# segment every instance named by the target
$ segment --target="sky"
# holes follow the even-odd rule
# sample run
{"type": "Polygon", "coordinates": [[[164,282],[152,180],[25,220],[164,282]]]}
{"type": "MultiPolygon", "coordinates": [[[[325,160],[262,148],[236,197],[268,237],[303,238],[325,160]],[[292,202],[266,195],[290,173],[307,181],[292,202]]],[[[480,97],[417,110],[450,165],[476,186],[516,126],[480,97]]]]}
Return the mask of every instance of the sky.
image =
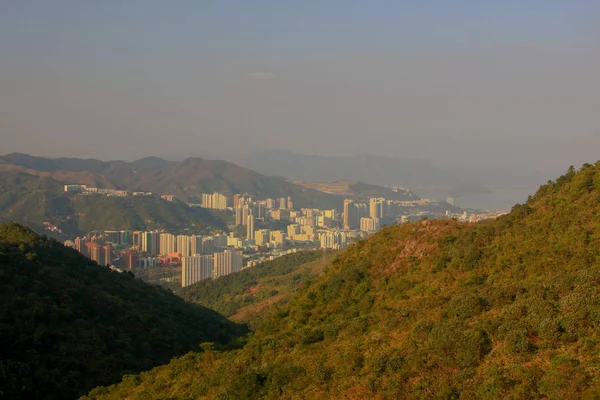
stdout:
{"type": "Polygon", "coordinates": [[[195,156],[217,158],[271,148],[324,156],[369,154],[429,159],[441,166],[467,169],[508,168],[541,171],[564,171],[569,166],[600,160],[600,1],[518,0],[495,1],[439,0],[221,1],[102,0],[0,1],[0,153],[23,152],[36,155],[131,160],[151,155],[174,159],[195,156]]]}

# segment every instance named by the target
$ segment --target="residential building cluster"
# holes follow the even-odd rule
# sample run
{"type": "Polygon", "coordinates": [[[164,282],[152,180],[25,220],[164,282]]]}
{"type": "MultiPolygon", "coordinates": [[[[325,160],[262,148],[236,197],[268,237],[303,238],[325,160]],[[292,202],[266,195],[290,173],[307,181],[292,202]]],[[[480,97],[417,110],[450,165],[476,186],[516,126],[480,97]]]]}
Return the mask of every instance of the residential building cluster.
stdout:
{"type": "Polygon", "coordinates": [[[186,286],[202,279],[215,278],[239,271],[243,266],[243,254],[241,250],[227,248],[229,237],[223,234],[217,234],[213,236],[185,235],[177,235],[169,233],[156,231],[123,231],[95,231],[84,237],[78,237],[73,241],[66,241],[65,245],[72,247],[84,255],[95,261],[100,265],[110,265],[117,261],[120,270],[133,270],[137,268],[144,268],[166,266],[182,266],[182,286],[186,286]]]}
{"type": "Polygon", "coordinates": [[[83,194],[94,195],[92,194],[111,196],[117,196],[122,197],[130,195],[136,196],[145,195],[152,195],[152,192],[133,191],[114,189],[99,188],[93,187],[89,187],[83,184],[69,184],[64,186],[64,192],[71,194],[83,194]]]}
{"type": "Polygon", "coordinates": [[[211,194],[202,194],[202,200],[201,207],[206,208],[222,210],[226,210],[228,206],[228,198],[224,195],[216,192],[211,194]]]}
{"type": "MultiPolygon", "coordinates": [[[[204,279],[217,278],[286,254],[307,249],[342,249],[354,241],[365,237],[387,224],[400,223],[427,217],[432,218],[455,218],[470,222],[492,217],[498,214],[470,214],[466,212],[457,213],[458,209],[444,202],[418,198],[408,201],[389,200],[381,197],[373,197],[364,202],[346,198],[341,205],[341,210],[309,208],[294,209],[292,199],[288,197],[262,199],[258,200],[247,194],[236,194],[230,197],[220,193],[202,194],[202,207],[227,211],[233,217],[229,232],[214,231],[210,235],[178,234],[162,231],[138,231],[118,230],[93,232],[68,244],[101,265],[114,265],[121,270],[129,270],[165,267],[180,268],[181,286],[187,286],[204,279]]],[[[70,193],[84,193],[87,188],[83,185],[66,185],[64,190],[70,193]]],[[[175,201],[175,196],[163,194],[162,198],[168,201],[175,201]]],[[[403,188],[391,188],[399,191],[403,188]]]]}

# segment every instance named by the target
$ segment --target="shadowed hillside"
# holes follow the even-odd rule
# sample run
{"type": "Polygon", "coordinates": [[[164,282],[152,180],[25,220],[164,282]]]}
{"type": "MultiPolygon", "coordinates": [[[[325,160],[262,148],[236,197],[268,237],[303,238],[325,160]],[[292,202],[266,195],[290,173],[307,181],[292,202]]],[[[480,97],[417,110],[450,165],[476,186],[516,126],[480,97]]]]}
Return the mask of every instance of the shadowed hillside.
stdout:
{"type": "Polygon", "coordinates": [[[182,358],[109,388],[98,388],[87,396],[99,399],[206,398],[239,399],[309,398],[314,399],[339,398],[356,399],[437,398],[536,399],[597,398],[600,356],[598,352],[600,309],[600,163],[583,166],[578,172],[571,168],[565,175],[544,186],[525,204],[515,206],[511,213],[496,220],[469,225],[451,220],[427,220],[389,227],[347,249],[333,261],[323,275],[305,287],[282,308],[262,321],[243,349],[229,352],[191,353],[182,358]]]}
{"type": "Polygon", "coordinates": [[[134,279],[131,274],[114,272],[87,259],[74,250],[64,247],[57,242],[40,236],[16,223],[0,225],[0,344],[0,398],[74,399],[97,385],[115,383],[124,375],[149,369],[191,349],[197,349],[201,342],[215,342],[225,345],[236,337],[245,333],[245,328],[234,324],[215,312],[202,307],[187,304],[170,292],[134,279]]]}
{"type": "Polygon", "coordinates": [[[271,261],[267,261],[257,266],[224,276],[214,280],[204,280],[183,289],[177,294],[189,302],[195,303],[212,309],[238,322],[250,323],[254,325],[279,305],[286,303],[302,286],[319,275],[330,257],[321,251],[305,251],[284,256],[271,261]]]}

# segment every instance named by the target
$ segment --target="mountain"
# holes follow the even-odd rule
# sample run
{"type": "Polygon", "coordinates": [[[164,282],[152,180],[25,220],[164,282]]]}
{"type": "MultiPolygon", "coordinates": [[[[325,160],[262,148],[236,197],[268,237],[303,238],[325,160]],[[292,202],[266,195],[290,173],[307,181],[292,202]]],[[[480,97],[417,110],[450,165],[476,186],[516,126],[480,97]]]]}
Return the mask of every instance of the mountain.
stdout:
{"type": "Polygon", "coordinates": [[[368,184],[357,181],[341,180],[332,182],[304,182],[296,181],[295,183],[303,187],[320,191],[326,193],[341,196],[345,198],[350,198],[362,200],[367,200],[372,197],[383,197],[389,200],[410,201],[418,200],[420,197],[407,190],[393,191],[392,189],[377,185],[368,184]]]}
{"type": "Polygon", "coordinates": [[[204,280],[182,289],[178,294],[187,302],[198,304],[214,310],[237,322],[250,323],[255,324],[277,306],[286,303],[298,289],[308,280],[314,279],[321,272],[326,260],[330,257],[321,251],[305,251],[284,256],[238,272],[230,274],[215,280],[204,280]]]}
{"type": "Polygon", "coordinates": [[[349,247],[333,260],[321,276],[303,286],[289,302],[261,321],[242,349],[224,352],[193,353],[113,386],[96,388],[85,399],[166,398],[276,399],[281,398],[416,399],[431,398],[540,399],[599,398],[600,354],[597,347],[600,340],[600,162],[567,173],[539,189],[535,195],[500,218],[474,224],[460,223],[452,219],[430,220],[391,226],[349,247]]]}
{"type": "Polygon", "coordinates": [[[118,381],[123,375],[149,369],[191,349],[197,349],[201,342],[213,342],[226,345],[236,337],[245,333],[245,328],[232,323],[222,316],[203,307],[187,304],[170,292],[135,279],[129,273],[119,273],[98,265],[76,252],[14,223],[0,225],[0,358],[0,398],[68,399],[76,397],[96,386],[118,381]]]}
{"type": "Polygon", "coordinates": [[[15,153],[0,158],[4,163],[0,165],[0,171],[18,171],[50,178],[67,183],[78,183],[107,188],[118,188],[136,191],[148,191],[158,194],[173,194],[185,202],[200,203],[202,193],[220,192],[225,194],[248,193],[261,198],[291,196],[295,205],[300,208],[305,207],[341,208],[341,199],[335,196],[298,186],[282,178],[266,176],[225,161],[190,158],[180,162],[168,161],[153,156],[132,162],[116,161],[105,162],[92,159],[85,160],[69,158],[50,159],[15,153]]]}
{"type": "Polygon", "coordinates": [[[64,233],[75,236],[94,230],[117,229],[131,229],[140,230],[159,229],[180,230],[187,228],[201,230],[207,227],[224,227],[224,222],[212,215],[210,211],[197,207],[190,207],[181,203],[165,201],[157,196],[135,196],[123,197],[69,195],[63,192],[63,184],[53,179],[36,175],[32,175],[22,172],[15,171],[0,173],[0,219],[7,221],[20,221],[32,227],[39,226],[44,222],[50,222],[60,227],[64,233]]]}
{"type": "Polygon", "coordinates": [[[386,186],[400,186],[409,188],[417,193],[421,190],[434,191],[442,197],[457,197],[461,195],[486,192],[485,188],[479,184],[462,180],[424,160],[368,155],[333,157],[300,154],[284,151],[266,150],[233,158],[239,164],[263,174],[283,176],[294,181],[325,182],[340,180],[356,180],[370,184],[386,186]]]}

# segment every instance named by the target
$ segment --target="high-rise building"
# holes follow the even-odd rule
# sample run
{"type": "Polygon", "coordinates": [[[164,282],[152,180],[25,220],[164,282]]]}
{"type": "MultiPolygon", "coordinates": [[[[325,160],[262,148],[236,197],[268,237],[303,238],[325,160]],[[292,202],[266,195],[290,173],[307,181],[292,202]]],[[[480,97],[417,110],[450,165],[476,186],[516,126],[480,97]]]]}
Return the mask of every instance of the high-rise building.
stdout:
{"type": "Polygon", "coordinates": [[[355,219],[355,224],[354,228],[358,228],[360,224],[360,219],[364,217],[368,217],[369,215],[369,205],[364,203],[356,203],[355,206],[355,212],[356,210],[355,219]]]}
{"type": "Polygon", "coordinates": [[[203,255],[195,254],[197,255],[182,257],[182,276],[181,285],[184,287],[191,285],[199,281],[213,277],[214,263],[214,257],[211,255],[203,255]]]}
{"type": "Polygon", "coordinates": [[[314,217],[301,217],[297,219],[297,222],[302,226],[315,226],[316,218],[314,217]]]}
{"type": "Polygon", "coordinates": [[[270,240],[270,230],[268,229],[260,229],[262,230],[257,230],[255,233],[255,241],[256,245],[261,246],[265,246],[270,240]]]}
{"type": "Polygon", "coordinates": [[[117,245],[121,244],[121,231],[104,231],[103,235],[106,241],[114,244],[117,245]]]}
{"type": "Polygon", "coordinates": [[[255,217],[264,221],[267,216],[267,210],[266,203],[264,202],[260,202],[256,204],[256,210],[255,217]]]}
{"type": "Polygon", "coordinates": [[[385,208],[386,202],[384,198],[371,198],[369,204],[369,217],[375,219],[373,218],[377,218],[380,219],[385,217],[385,208]]]}
{"type": "Polygon", "coordinates": [[[249,205],[245,205],[242,209],[242,223],[245,227],[247,225],[248,221],[248,216],[251,215],[252,215],[252,210],[250,206],[249,205]]]}
{"type": "Polygon", "coordinates": [[[159,253],[163,255],[166,255],[170,253],[176,252],[176,239],[174,235],[166,233],[162,233],[161,235],[160,233],[160,246],[159,253]]]}
{"type": "Polygon", "coordinates": [[[345,247],[347,243],[347,235],[343,232],[336,231],[332,232],[323,233],[319,234],[319,238],[321,246],[321,248],[340,249],[345,247]]]}
{"type": "Polygon", "coordinates": [[[269,198],[267,198],[266,201],[266,205],[267,209],[274,209],[275,207],[275,201],[273,199],[269,198]]]}
{"type": "Polygon", "coordinates": [[[299,234],[300,232],[300,225],[298,224],[291,224],[287,226],[287,233],[288,237],[290,237],[296,234],[299,234]]]}
{"type": "Polygon", "coordinates": [[[287,205],[287,198],[283,197],[279,199],[279,209],[284,210],[288,208],[287,205]]]}
{"type": "Polygon", "coordinates": [[[239,205],[240,195],[241,194],[234,194],[233,197],[233,207],[235,208],[239,205]]]}
{"type": "Polygon", "coordinates": [[[121,254],[121,266],[120,266],[122,270],[131,270],[137,267],[138,265],[139,256],[137,252],[131,251],[123,251],[121,254]]]}
{"type": "Polygon", "coordinates": [[[200,254],[206,255],[210,254],[211,256],[215,251],[215,242],[213,238],[214,237],[203,237],[202,240],[202,250],[200,254]]]}
{"type": "Polygon", "coordinates": [[[202,193],[202,207],[205,208],[218,209],[223,210],[227,209],[227,197],[219,193],[216,192],[211,194],[202,193]]]}
{"type": "Polygon", "coordinates": [[[357,217],[356,212],[356,208],[353,200],[349,199],[345,199],[343,204],[344,224],[344,228],[349,229],[356,227],[356,223],[357,217]]]}
{"type": "Polygon", "coordinates": [[[233,272],[236,272],[241,270],[243,263],[243,256],[241,251],[235,251],[227,250],[223,252],[214,253],[214,277],[219,277],[227,275],[233,272]]]}
{"type": "Polygon", "coordinates": [[[156,255],[160,253],[161,234],[158,232],[142,232],[142,243],[141,250],[150,254],[156,255]]]}
{"type": "Polygon", "coordinates": [[[227,236],[223,234],[217,234],[213,236],[213,241],[215,248],[219,248],[226,247],[227,245],[227,236]]]}
{"type": "Polygon", "coordinates": [[[244,206],[240,204],[238,204],[238,205],[235,209],[235,224],[238,225],[243,225],[243,210],[244,206]]]}
{"type": "Polygon", "coordinates": [[[276,210],[270,210],[269,213],[271,219],[278,220],[290,220],[290,211],[288,210],[274,209],[276,210]]]}
{"type": "Polygon", "coordinates": [[[243,246],[243,240],[240,238],[232,234],[232,235],[228,237],[227,242],[227,247],[242,248],[243,246]]]}
{"type": "Polygon", "coordinates": [[[377,231],[379,228],[380,222],[379,218],[361,218],[360,223],[360,230],[371,233],[377,231]]]}
{"type": "Polygon", "coordinates": [[[178,235],[176,239],[176,251],[182,255],[183,256],[190,256],[195,253],[192,252],[191,237],[192,236],[182,235],[178,235]]]}
{"type": "Polygon", "coordinates": [[[213,193],[212,198],[213,207],[211,208],[222,210],[226,210],[227,208],[227,198],[226,196],[219,193],[213,193]]]}
{"type": "Polygon", "coordinates": [[[330,209],[332,210],[325,210],[323,211],[323,215],[328,218],[332,219],[332,220],[337,218],[337,214],[335,209],[330,209]]]}
{"type": "Polygon", "coordinates": [[[201,204],[203,208],[212,208],[212,196],[209,194],[203,193],[202,196],[202,200],[201,204]]]}
{"type": "Polygon", "coordinates": [[[251,214],[250,216],[249,214],[246,226],[247,230],[246,236],[247,240],[254,240],[254,218],[251,214]]]}
{"type": "Polygon", "coordinates": [[[270,236],[270,241],[277,247],[283,247],[285,244],[287,240],[287,234],[281,231],[271,231],[270,236]]]}
{"type": "Polygon", "coordinates": [[[138,267],[144,268],[155,267],[156,267],[158,262],[158,258],[156,257],[141,257],[139,258],[138,259],[138,267]]]}
{"type": "Polygon", "coordinates": [[[198,235],[192,235],[190,238],[190,255],[201,254],[202,254],[202,249],[203,237],[198,235]]]}
{"type": "Polygon", "coordinates": [[[323,215],[316,217],[316,225],[320,227],[327,227],[331,226],[332,222],[331,218],[326,217],[323,215]]]}
{"type": "Polygon", "coordinates": [[[75,249],[81,253],[82,254],[89,257],[89,253],[88,248],[86,245],[88,241],[84,238],[77,237],[74,242],[75,242],[75,249]]]}
{"type": "Polygon", "coordinates": [[[103,245],[98,243],[88,242],[87,245],[90,259],[97,262],[101,266],[112,265],[112,248],[110,244],[103,245]]]}
{"type": "Polygon", "coordinates": [[[140,231],[134,231],[132,234],[132,246],[137,248],[137,249],[141,251],[142,249],[142,239],[144,232],[140,231]]]}

